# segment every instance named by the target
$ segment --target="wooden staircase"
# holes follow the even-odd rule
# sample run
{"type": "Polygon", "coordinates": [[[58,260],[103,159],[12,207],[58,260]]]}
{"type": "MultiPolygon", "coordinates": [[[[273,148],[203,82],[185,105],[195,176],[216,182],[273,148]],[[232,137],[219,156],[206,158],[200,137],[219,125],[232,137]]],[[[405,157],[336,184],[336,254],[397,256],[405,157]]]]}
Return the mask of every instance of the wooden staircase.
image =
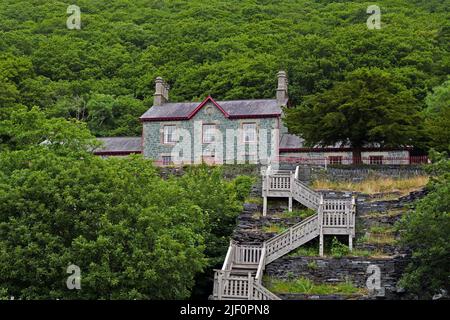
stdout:
{"type": "Polygon", "coordinates": [[[292,251],[318,236],[320,237],[319,254],[323,256],[323,238],[324,234],[348,235],[350,251],[352,247],[352,239],[355,234],[355,199],[324,199],[321,194],[311,189],[298,179],[298,166],[294,175],[291,171],[282,171],[272,172],[269,166],[263,179],[264,215],[267,210],[267,197],[289,197],[289,210],[292,210],[292,199],[294,199],[307,207],[316,211],[314,215],[293,226],[263,243],[262,246],[254,245],[239,245],[231,240],[223,266],[221,270],[215,270],[213,294],[213,299],[224,300],[280,300],[277,296],[262,286],[262,276],[266,265],[292,251]]]}

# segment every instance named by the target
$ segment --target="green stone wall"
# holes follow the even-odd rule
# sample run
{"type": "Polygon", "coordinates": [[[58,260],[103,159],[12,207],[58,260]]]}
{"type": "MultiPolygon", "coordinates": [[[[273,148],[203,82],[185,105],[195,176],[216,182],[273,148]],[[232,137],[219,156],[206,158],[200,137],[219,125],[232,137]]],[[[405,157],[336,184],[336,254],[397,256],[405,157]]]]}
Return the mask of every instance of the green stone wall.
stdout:
{"type": "MultiPolygon", "coordinates": [[[[193,163],[200,161],[202,154],[207,155],[209,150],[214,149],[214,145],[202,144],[202,124],[216,124],[216,128],[223,134],[223,153],[218,148],[216,154],[216,159],[220,158],[222,154],[224,164],[227,160],[226,158],[227,148],[234,146],[234,151],[230,156],[234,163],[237,163],[238,148],[241,148],[240,154],[245,153],[259,154],[258,146],[266,149],[269,156],[275,151],[271,150],[278,147],[278,139],[274,139],[273,134],[280,134],[277,132],[280,120],[276,118],[248,119],[239,119],[233,120],[227,119],[219,109],[211,103],[207,103],[190,121],[175,121],[143,122],[144,156],[156,160],[161,160],[163,155],[169,155],[173,152],[174,145],[167,145],[162,143],[162,130],[165,125],[176,125],[178,131],[182,134],[189,131],[191,138],[190,148],[188,143],[184,145],[184,153],[188,154],[187,150],[191,150],[190,162],[193,163]],[[241,128],[243,123],[257,123],[259,140],[258,144],[250,146],[244,146],[241,140],[242,134],[234,139],[233,145],[227,139],[226,133],[228,129],[234,130],[237,135],[237,130],[241,128]],[[260,141],[266,136],[266,141],[267,147],[260,141]],[[266,129],[265,135],[261,136],[266,129]]],[[[266,159],[263,157],[258,163],[265,163],[266,159]]],[[[181,143],[176,148],[176,150],[181,150],[181,143]]],[[[185,137],[180,137],[179,141],[182,142],[185,137]]]]}

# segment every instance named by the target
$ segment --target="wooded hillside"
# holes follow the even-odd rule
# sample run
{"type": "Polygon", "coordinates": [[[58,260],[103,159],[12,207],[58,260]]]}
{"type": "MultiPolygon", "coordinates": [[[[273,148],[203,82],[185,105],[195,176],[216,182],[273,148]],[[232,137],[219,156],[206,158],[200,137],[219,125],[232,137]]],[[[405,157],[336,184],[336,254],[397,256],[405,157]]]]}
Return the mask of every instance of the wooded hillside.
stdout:
{"type": "Polygon", "coordinates": [[[189,1],[121,0],[106,1],[92,0],[81,0],[76,3],[81,9],[81,30],[69,30],[66,26],[68,2],[52,0],[5,0],[0,3],[0,95],[1,117],[7,117],[7,108],[19,105],[42,107],[49,117],[72,117],[87,121],[89,127],[96,136],[123,135],[135,135],[141,132],[137,118],[152,104],[153,82],[156,76],[162,76],[170,82],[172,89],[170,93],[172,101],[197,100],[209,94],[218,99],[274,97],[275,73],[282,68],[288,70],[290,85],[290,96],[294,105],[300,104],[306,95],[314,95],[332,88],[335,83],[346,79],[347,74],[363,67],[377,67],[402,78],[404,84],[417,100],[418,107],[423,108],[426,94],[434,87],[443,83],[450,71],[448,13],[449,1],[427,0],[380,0],[382,29],[370,31],[365,24],[369,15],[366,11],[371,2],[337,1],[259,1],[249,0],[211,1],[193,0],[189,1]]]}

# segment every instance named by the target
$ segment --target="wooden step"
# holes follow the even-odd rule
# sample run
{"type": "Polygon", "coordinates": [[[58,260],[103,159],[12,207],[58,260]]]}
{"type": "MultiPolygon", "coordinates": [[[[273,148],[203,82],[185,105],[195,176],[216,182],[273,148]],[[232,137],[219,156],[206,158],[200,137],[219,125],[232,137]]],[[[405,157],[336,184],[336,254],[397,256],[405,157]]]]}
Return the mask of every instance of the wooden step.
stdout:
{"type": "Polygon", "coordinates": [[[258,268],[258,264],[234,264],[233,262],[232,268],[234,269],[238,269],[255,270],[255,272],[258,268]]]}
{"type": "Polygon", "coordinates": [[[230,273],[233,275],[238,276],[248,276],[248,275],[250,272],[252,276],[255,276],[257,271],[258,265],[256,264],[233,264],[232,269],[230,273]]]}
{"type": "Polygon", "coordinates": [[[252,276],[255,276],[256,274],[256,270],[252,270],[252,271],[245,269],[232,269],[230,273],[230,275],[235,276],[240,276],[244,277],[248,276],[249,272],[250,272],[252,276]]]}

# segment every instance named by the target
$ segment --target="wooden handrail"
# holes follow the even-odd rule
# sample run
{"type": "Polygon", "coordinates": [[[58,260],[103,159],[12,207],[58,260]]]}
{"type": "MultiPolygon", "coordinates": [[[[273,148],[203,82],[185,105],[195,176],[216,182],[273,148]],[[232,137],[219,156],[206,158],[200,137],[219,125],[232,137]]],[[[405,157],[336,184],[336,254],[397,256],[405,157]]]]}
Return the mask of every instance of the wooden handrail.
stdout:
{"type": "Polygon", "coordinates": [[[260,284],[256,283],[254,283],[253,286],[253,291],[252,300],[281,300],[280,298],[271,292],[260,284]]]}
{"type": "Polygon", "coordinates": [[[227,270],[231,270],[233,259],[234,261],[234,254],[235,246],[231,240],[229,245],[222,269],[223,271],[227,270]]]}
{"type": "Polygon", "coordinates": [[[317,214],[310,217],[286,230],[282,233],[267,241],[266,242],[266,259],[265,263],[266,265],[271,262],[289,252],[295,249],[305,243],[314,238],[318,235],[318,216],[317,214]]]}
{"type": "Polygon", "coordinates": [[[304,225],[317,218],[317,215],[313,215],[305,219],[279,234],[270,239],[266,241],[265,240],[266,247],[273,242],[274,242],[288,234],[290,234],[290,229],[296,229],[304,225]]]}
{"type": "Polygon", "coordinates": [[[263,271],[265,266],[266,254],[266,242],[264,242],[263,245],[263,247],[261,251],[260,261],[259,262],[257,272],[255,278],[256,282],[260,284],[261,284],[262,280],[263,271]]]}

